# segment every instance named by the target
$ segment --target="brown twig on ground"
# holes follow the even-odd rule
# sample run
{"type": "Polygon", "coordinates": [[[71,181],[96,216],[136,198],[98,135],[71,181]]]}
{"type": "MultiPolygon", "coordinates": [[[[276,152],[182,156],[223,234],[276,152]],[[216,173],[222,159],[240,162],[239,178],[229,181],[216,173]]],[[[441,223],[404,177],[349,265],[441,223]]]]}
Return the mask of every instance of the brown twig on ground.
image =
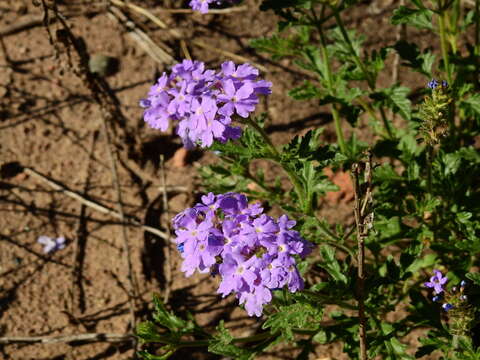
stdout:
{"type": "MultiPolygon", "coordinates": [[[[165,261],[164,269],[165,275],[165,282],[164,303],[167,304],[170,296],[172,277],[171,252],[171,233],[169,223],[166,226],[168,237],[165,241],[164,251],[165,261]]],[[[164,157],[163,153],[160,157],[160,162],[162,183],[163,191],[162,190],[163,200],[163,209],[164,213],[168,215],[169,211],[168,198],[166,190],[166,174],[164,164],[164,157]]]]}
{"type": "MultiPolygon", "coordinates": [[[[4,37],[16,34],[23,31],[28,30],[34,27],[40,26],[44,24],[44,14],[38,15],[29,15],[16,20],[14,23],[1,29],[0,30],[0,37],[4,37]]],[[[72,13],[66,13],[63,15],[67,18],[81,16],[91,16],[98,13],[103,10],[99,9],[97,10],[89,10],[84,12],[72,13]]],[[[56,20],[51,19],[51,23],[56,20]]]]}
{"type": "MultiPolygon", "coordinates": [[[[208,15],[209,14],[228,14],[242,12],[249,10],[247,6],[236,6],[238,7],[234,7],[222,9],[209,9],[208,15]]],[[[159,8],[154,9],[159,12],[162,12],[172,14],[190,14],[198,12],[192,9],[173,9],[159,8]]],[[[115,0],[111,0],[112,2],[115,0]]]]}
{"type": "MultiPolygon", "coordinates": [[[[123,245],[128,274],[128,282],[129,286],[128,290],[130,299],[131,328],[135,329],[136,324],[135,305],[137,290],[136,280],[133,271],[130,248],[128,238],[127,230],[126,226],[122,225],[121,229],[123,241],[123,245]]],[[[104,134],[111,167],[111,174],[113,185],[115,189],[117,197],[117,201],[118,213],[123,223],[125,220],[125,216],[123,208],[123,204],[122,195],[118,173],[117,166],[116,154],[112,146],[109,130],[105,117],[102,117],[103,129],[104,134]]]]}
{"type": "Polygon", "coordinates": [[[358,267],[356,296],[358,301],[359,327],[360,349],[360,360],[367,360],[367,344],[365,306],[364,302],[365,296],[365,240],[369,232],[373,225],[372,194],[372,154],[368,152],[367,157],[367,161],[353,164],[352,171],[355,199],[354,213],[357,232],[358,254],[357,262],[358,267]],[[364,175],[364,180],[361,184],[360,177],[362,172],[364,175]]]}
{"type": "MultiPolygon", "coordinates": [[[[25,167],[24,171],[29,175],[44,182],[54,189],[61,192],[70,197],[93,209],[121,220],[121,215],[116,211],[94,201],[87,199],[81,195],[50,179],[31,168],[25,167]]],[[[127,225],[128,224],[140,227],[145,231],[149,232],[164,239],[167,239],[168,234],[158,229],[140,223],[137,219],[125,215],[124,219],[127,225]]],[[[168,186],[164,191],[171,192],[186,192],[188,188],[180,186],[168,186]]],[[[163,187],[159,189],[163,192],[163,187]]]]}
{"type": "MultiPolygon", "coordinates": [[[[85,83],[90,90],[93,97],[100,107],[101,111],[101,119],[108,152],[110,161],[110,167],[113,185],[117,194],[118,213],[123,223],[125,219],[116,163],[116,155],[111,143],[109,129],[109,124],[113,125],[115,121],[122,120],[125,126],[126,121],[120,109],[118,100],[112,93],[108,83],[97,75],[90,72],[88,65],[89,56],[84,43],[74,36],[69,27],[64,16],[60,14],[54,0],[52,7],[50,7],[42,0],[46,31],[51,34],[48,20],[49,12],[51,9],[63,28],[56,31],[56,37],[58,42],[63,44],[68,54],[70,55],[70,48],[73,48],[78,58],[76,62],[76,67],[73,66],[72,59],[69,55],[69,64],[74,73],[85,83]],[[120,117],[118,120],[116,116],[120,117]]],[[[136,285],[131,260],[127,231],[124,223],[121,227],[128,277],[130,316],[131,328],[134,329],[136,325],[135,303],[136,295],[136,285]]],[[[136,358],[137,341],[134,341],[134,358],[136,358]]],[[[58,45],[56,42],[51,44],[57,49],[58,45]]]]}
{"type": "Polygon", "coordinates": [[[115,20],[124,26],[129,30],[128,35],[142,47],[145,52],[157,62],[161,64],[172,65],[176,60],[169,54],[173,52],[167,45],[163,44],[162,43],[162,47],[156,44],[144,31],[137,27],[135,23],[131,20],[121,11],[115,7],[109,7],[109,15],[115,20]]]}
{"type": "MultiPolygon", "coordinates": [[[[74,242],[72,259],[73,265],[71,275],[71,311],[75,315],[78,308],[82,314],[85,310],[84,290],[81,277],[83,260],[85,256],[86,228],[86,219],[85,221],[87,206],[80,202],[79,215],[79,221],[78,230],[74,242]]],[[[83,192],[85,196],[87,195],[90,182],[90,171],[96,140],[99,132],[95,131],[92,137],[91,142],[89,155],[83,181],[85,184],[83,192]]]]}
{"type": "MultiPolygon", "coordinates": [[[[116,6],[123,7],[127,7],[138,13],[143,15],[154,23],[161,28],[166,30],[174,37],[180,40],[184,40],[182,34],[177,30],[169,28],[166,23],[153,14],[148,10],[139,6],[119,0],[110,0],[110,2],[116,6]]],[[[260,64],[251,61],[247,58],[222,49],[217,47],[208,45],[198,40],[193,39],[188,41],[192,44],[205,49],[211,51],[218,53],[234,60],[242,62],[249,62],[260,70],[264,72],[268,72],[268,69],[260,64]]]]}
{"type": "Polygon", "coordinates": [[[66,335],[56,336],[32,336],[24,337],[18,336],[4,337],[0,337],[0,344],[32,343],[51,344],[65,343],[82,342],[110,342],[112,343],[133,341],[137,340],[133,334],[124,334],[102,333],[87,333],[85,334],[66,335]]]}

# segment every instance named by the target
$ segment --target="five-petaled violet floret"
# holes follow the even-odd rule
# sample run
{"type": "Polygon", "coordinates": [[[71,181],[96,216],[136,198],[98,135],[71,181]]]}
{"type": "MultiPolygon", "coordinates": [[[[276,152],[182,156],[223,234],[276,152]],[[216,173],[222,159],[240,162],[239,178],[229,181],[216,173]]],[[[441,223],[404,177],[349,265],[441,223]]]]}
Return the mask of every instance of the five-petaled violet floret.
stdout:
{"type": "Polygon", "coordinates": [[[227,4],[227,5],[232,4],[239,2],[239,0],[190,0],[189,5],[193,10],[198,11],[203,14],[204,14],[208,13],[210,4],[220,5],[227,4]]]}
{"type": "Polygon", "coordinates": [[[231,293],[235,294],[250,316],[261,316],[264,305],[272,301],[272,291],[286,286],[290,292],[294,292],[303,289],[304,284],[296,265],[296,257],[303,258],[311,252],[312,245],[301,237],[297,231],[292,229],[296,222],[283,215],[277,220],[265,214],[259,203],[249,204],[246,196],[238,193],[229,193],[217,195],[210,193],[202,197],[202,202],[181,212],[172,221],[176,236],[175,241],[183,259],[182,270],[188,277],[195,272],[218,274],[222,277],[218,291],[224,297],[231,293]]]}
{"type": "Polygon", "coordinates": [[[444,290],[443,286],[447,283],[448,279],[447,277],[442,275],[441,271],[437,270],[434,270],[434,274],[430,279],[430,281],[425,283],[424,285],[429,288],[433,288],[435,294],[439,294],[443,292],[444,290]]]}
{"type": "Polygon", "coordinates": [[[140,106],[145,108],[144,119],[152,128],[166,131],[172,121],[178,122],[177,133],[182,139],[185,147],[192,148],[197,145],[204,147],[210,147],[215,140],[223,143],[229,140],[239,138],[242,132],[240,127],[232,126],[232,122],[237,115],[242,118],[248,118],[259,102],[259,95],[266,95],[271,93],[271,83],[263,80],[258,80],[259,70],[248,64],[236,65],[230,61],[223,63],[220,71],[206,70],[203,62],[198,61],[184,60],[184,62],[174,65],[170,74],[164,73],[151,88],[146,99],[140,100],[140,106]]]}
{"type": "Polygon", "coordinates": [[[52,238],[48,236],[42,235],[37,240],[37,242],[43,245],[43,249],[44,253],[49,254],[65,248],[66,243],[66,239],[62,236],[57,238],[52,238]]]}

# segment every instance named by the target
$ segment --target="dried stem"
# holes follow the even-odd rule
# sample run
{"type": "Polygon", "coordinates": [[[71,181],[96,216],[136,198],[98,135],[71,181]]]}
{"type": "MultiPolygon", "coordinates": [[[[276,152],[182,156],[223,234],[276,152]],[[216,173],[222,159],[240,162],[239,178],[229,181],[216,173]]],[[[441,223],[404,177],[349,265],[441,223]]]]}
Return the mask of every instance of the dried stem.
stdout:
{"type": "MultiPolygon", "coordinates": [[[[88,199],[77,193],[68,189],[64,186],[56,182],[51,180],[33,169],[29,168],[24,168],[25,173],[40,180],[56,190],[59,191],[72,198],[93,209],[121,220],[121,215],[117,212],[103,205],[88,199]]],[[[124,220],[127,225],[132,225],[140,227],[145,231],[165,239],[167,238],[168,234],[158,229],[142,224],[136,219],[125,215],[124,220]]],[[[172,192],[184,192],[188,190],[183,187],[176,187],[172,186],[165,189],[165,191],[172,192]]]]}
{"type": "MultiPolygon", "coordinates": [[[[121,0],[110,0],[110,3],[118,7],[127,7],[132,10],[146,17],[154,23],[161,28],[167,30],[174,37],[180,40],[182,40],[183,35],[179,31],[174,29],[170,29],[167,24],[152,13],[148,10],[137,5],[131,3],[127,3],[121,0]]],[[[245,62],[249,62],[263,72],[268,72],[268,69],[260,64],[252,62],[247,58],[225,50],[219,48],[214,46],[211,46],[201,41],[193,39],[189,41],[192,44],[205,49],[225,56],[236,61],[245,62]]]]}
{"type": "Polygon", "coordinates": [[[136,339],[133,334],[123,334],[101,333],[87,333],[85,334],[66,335],[56,336],[34,336],[24,337],[18,336],[4,337],[0,337],[0,344],[32,343],[49,344],[80,342],[108,342],[113,343],[135,341],[136,339]]]}
{"type": "Polygon", "coordinates": [[[372,198],[372,154],[368,153],[366,162],[357,163],[353,164],[352,169],[353,180],[355,199],[354,213],[357,231],[358,255],[357,261],[358,265],[357,284],[356,294],[358,302],[360,350],[359,360],[367,360],[367,342],[366,327],[365,306],[364,302],[365,298],[365,240],[369,232],[373,225],[372,198]],[[364,177],[364,182],[360,183],[360,176],[363,171],[364,177]]]}
{"type": "Polygon", "coordinates": [[[176,62],[175,61],[174,57],[169,54],[173,52],[167,45],[163,44],[161,48],[156,42],[155,43],[152,39],[121,11],[118,8],[112,7],[110,9],[109,15],[114,19],[124,26],[129,30],[128,35],[141,46],[146,53],[153,59],[157,62],[162,64],[171,65],[176,62]]]}
{"type": "MultiPolygon", "coordinates": [[[[171,233],[169,223],[167,223],[165,227],[167,230],[167,234],[169,236],[165,240],[164,252],[165,260],[164,270],[165,274],[165,282],[164,303],[167,304],[169,300],[171,288],[172,280],[172,275],[171,252],[171,233]]],[[[169,209],[167,192],[165,191],[166,187],[166,175],[164,163],[164,156],[163,153],[160,157],[161,176],[163,188],[162,196],[163,194],[163,210],[168,218],[169,213],[169,209]]]]}

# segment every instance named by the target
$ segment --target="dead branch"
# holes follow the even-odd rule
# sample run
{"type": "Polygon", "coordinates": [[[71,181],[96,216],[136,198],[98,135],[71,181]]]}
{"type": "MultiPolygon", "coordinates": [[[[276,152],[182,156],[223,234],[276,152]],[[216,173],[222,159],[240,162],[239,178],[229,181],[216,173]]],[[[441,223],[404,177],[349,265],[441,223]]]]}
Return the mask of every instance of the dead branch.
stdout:
{"type": "MultiPolygon", "coordinates": [[[[169,300],[172,280],[171,250],[171,240],[170,242],[171,235],[171,231],[168,223],[166,226],[168,237],[165,242],[164,250],[165,254],[165,264],[164,268],[165,274],[165,282],[164,303],[167,304],[169,300]]],[[[169,215],[169,209],[167,192],[165,191],[166,185],[166,174],[164,164],[164,157],[163,153],[160,157],[161,174],[163,191],[162,193],[163,197],[163,210],[165,214],[169,215]]]]}
{"type": "Polygon", "coordinates": [[[23,337],[19,336],[5,337],[0,337],[0,344],[5,344],[28,343],[32,344],[36,343],[45,344],[71,343],[78,342],[86,342],[90,343],[95,342],[109,342],[113,343],[135,341],[136,339],[133,334],[122,334],[100,333],[88,333],[84,334],[67,335],[55,336],[35,336],[23,337]]]}
{"type": "MultiPolygon", "coordinates": [[[[228,14],[242,12],[249,10],[247,6],[236,6],[238,7],[234,7],[222,9],[209,9],[209,14],[228,14]]],[[[172,14],[190,14],[195,13],[197,12],[191,9],[174,9],[156,8],[155,10],[159,12],[162,12],[172,14]]],[[[112,2],[116,0],[111,0],[112,2]]]]}
{"type": "MultiPolygon", "coordinates": [[[[17,20],[12,24],[0,30],[0,37],[4,37],[16,34],[20,32],[28,30],[35,27],[43,25],[44,21],[44,14],[38,15],[30,15],[27,17],[23,17],[17,20]]],[[[90,16],[100,13],[101,9],[96,10],[90,10],[82,12],[66,13],[63,15],[67,18],[82,16],[90,16]]],[[[56,19],[50,19],[52,24],[56,19]]]]}
{"type": "MultiPolygon", "coordinates": [[[[169,28],[166,23],[153,14],[148,10],[139,6],[119,0],[110,0],[110,2],[116,6],[123,7],[127,7],[136,12],[145,16],[154,23],[161,28],[166,30],[175,38],[181,40],[183,39],[183,35],[177,30],[169,28]]],[[[260,64],[251,61],[247,58],[222,49],[217,47],[208,45],[198,40],[193,39],[189,41],[189,42],[197,46],[217,53],[225,56],[234,60],[242,62],[247,62],[251,63],[260,70],[264,72],[268,72],[268,69],[260,64]]]]}
{"type": "Polygon", "coordinates": [[[109,16],[129,30],[127,34],[136,42],[140,45],[145,52],[157,62],[161,64],[172,65],[176,60],[169,54],[173,52],[166,44],[162,44],[163,49],[154,42],[144,31],[137,27],[135,23],[131,20],[117,8],[113,7],[109,7],[109,16]]]}
{"type": "MultiPolygon", "coordinates": [[[[121,219],[121,215],[114,210],[91,200],[87,199],[81,195],[50,179],[31,168],[26,167],[24,170],[27,174],[47,184],[55,190],[61,192],[70,197],[95,210],[119,219],[121,219]]],[[[166,239],[168,235],[164,232],[160,230],[143,224],[133,217],[125,216],[124,220],[127,224],[141,227],[145,231],[149,232],[164,239],[166,239]]],[[[165,188],[167,192],[173,192],[186,191],[186,188],[182,187],[175,187],[173,186],[165,188]]]]}

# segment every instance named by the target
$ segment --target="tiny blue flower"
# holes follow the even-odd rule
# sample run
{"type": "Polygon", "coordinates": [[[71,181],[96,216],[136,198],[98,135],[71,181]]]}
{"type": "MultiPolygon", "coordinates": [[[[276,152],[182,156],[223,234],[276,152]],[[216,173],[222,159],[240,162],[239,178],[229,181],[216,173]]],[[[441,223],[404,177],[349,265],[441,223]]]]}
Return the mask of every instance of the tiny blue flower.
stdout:
{"type": "Polygon", "coordinates": [[[446,311],[448,311],[454,307],[453,305],[448,303],[444,303],[442,306],[442,308],[446,311]]]}
{"type": "Polygon", "coordinates": [[[182,243],[177,245],[177,248],[181,254],[182,253],[184,252],[184,244],[182,243]]]}
{"type": "Polygon", "coordinates": [[[435,79],[433,79],[429,82],[428,82],[427,86],[431,89],[435,89],[437,88],[439,84],[437,80],[435,79]]]}
{"type": "Polygon", "coordinates": [[[463,288],[466,286],[466,281],[464,280],[463,279],[460,283],[460,287],[463,288]]]}
{"type": "Polygon", "coordinates": [[[467,301],[467,295],[461,295],[460,298],[462,301],[467,301]]]}
{"type": "Polygon", "coordinates": [[[434,296],[432,299],[433,302],[437,302],[441,300],[441,296],[434,296]]]}
{"type": "Polygon", "coordinates": [[[143,108],[147,108],[151,106],[151,101],[147,99],[141,99],[139,103],[139,105],[143,108]]]}
{"type": "Polygon", "coordinates": [[[447,81],[443,80],[442,83],[442,87],[444,88],[448,88],[448,86],[449,86],[447,81]]]}

